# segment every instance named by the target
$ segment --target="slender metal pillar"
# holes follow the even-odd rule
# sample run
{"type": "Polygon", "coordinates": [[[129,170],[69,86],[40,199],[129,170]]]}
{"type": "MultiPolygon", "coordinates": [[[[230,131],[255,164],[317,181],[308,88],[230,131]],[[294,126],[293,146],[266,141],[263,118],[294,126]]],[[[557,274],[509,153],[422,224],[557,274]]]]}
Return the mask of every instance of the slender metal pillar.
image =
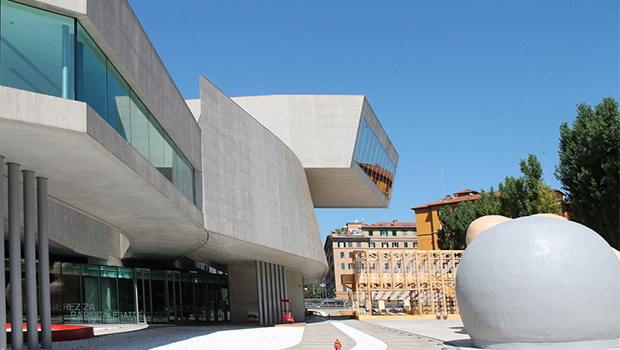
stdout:
{"type": "Polygon", "coordinates": [[[29,170],[23,170],[23,198],[24,220],[24,246],[25,268],[26,309],[28,350],[38,350],[38,344],[37,296],[36,279],[36,260],[35,221],[34,172],[29,170]]]}
{"type": "Polygon", "coordinates": [[[41,334],[41,345],[42,349],[51,349],[52,347],[50,288],[49,273],[49,265],[50,267],[49,254],[48,225],[47,186],[47,178],[43,177],[37,177],[37,194],[38,238],[39,274],[39,291],[41,334]]]}
{"type": "Polygon", "coordinates": [[[270,311],[270,312],[272,316],[272,324],[278,323],[277,306],[278,308],[279,301],[277,300],[275,280],[276,280],[275,265],[270,263],[269,262],[270,276],[270,297],[272,301],[272,307],[270,311]]]}
{"type": "Polygon", "coordinates": [[[23,330],[22,326],[23,322],[22,311],[22,297],[21,258],[20,225],[20,212],[19,169],[20,165],[15,163],[8,163],[8,208],[9,230],[9,260],[10,282],[11,333],[12,348],[21,350],[23,347],[23,330]]]}
{"type": "Polygon", "coordinates": [[[5,261],[4,238],[5,234],[4,229],[4,199],[5,195],[4,186],[4,156],[0,155],[0,263],[2,268],[0,274],[0,350],[7,350],[6,321],[6,299],[5,290],[6,286],[5,281],[5,261]]]}
{"type": "Polygon", "coordinates": [[[276,275],[275,281],[276,285],[275,292],[276,306],[277,304],[276,311],[276,323],[282,323],[282,310],[281,299],[283,299],[281,293],[280,282],[281,278],[280,269],[280,265],[276,265],[274,264],[276,275]]]}
{"type": "Polygon", "coordinates": [[[255,261],[256,276],[257,286],[258,308],[259,324],[263,324],[263,302],[262,279],[262,275],[261,262],[257,261],[255,261]]]}

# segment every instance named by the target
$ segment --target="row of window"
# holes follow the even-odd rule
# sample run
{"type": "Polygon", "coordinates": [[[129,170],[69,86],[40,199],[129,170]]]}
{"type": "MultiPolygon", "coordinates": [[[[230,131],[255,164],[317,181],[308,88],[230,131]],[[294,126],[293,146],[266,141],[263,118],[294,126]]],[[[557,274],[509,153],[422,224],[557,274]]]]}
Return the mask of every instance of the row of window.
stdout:
{"type": "MultiPolygon", "coordinates": [[[[419,247],[417,242],[410,243],[412,242],[391,242],[391,248],[400,248],[402,243],[402,248],[415,248],[419,247]]],[[[361,248],[362,246],[362,242],[338,242],[338,248],[352,248],[354,243],[356,243],[356,247],[361,248]]],[[[390,242],[381,242],[381,248],[390,248],[390,242]]],[[[369,242],[368,245],[369,248],[376,248],[376,242],[369,242]]],[[[345,253],[340,253],[343,254],[345,253]]],[[[345,256],[340,256],[343,257],[345,256]]]]}
{"type": "Polygon", "coordinates": [[[135,93],[81,25],[76,19],[5,0],[1,0],[0,19],[1,44],[0,49],[0,84],[33,92],[86,102],[95,111],[139,152],[191,201],[195,203],[195,193],[194,168],[135,93]]]}
{"type": "MultiPolygon", "coordinates": [[[[400,231],[392,231],[383,230],[381,231],[370,231],[368,232],[369,236],[380,235],[380,236],[385,237],[389,236],[391,231],[392,237],[393,236],[397,236],[400,231]]],[[[417,231],[402,231],[402,235],[404,236],[408,236],[410,234],[414,235],[412,236],[417,236],[417,231]]]]}

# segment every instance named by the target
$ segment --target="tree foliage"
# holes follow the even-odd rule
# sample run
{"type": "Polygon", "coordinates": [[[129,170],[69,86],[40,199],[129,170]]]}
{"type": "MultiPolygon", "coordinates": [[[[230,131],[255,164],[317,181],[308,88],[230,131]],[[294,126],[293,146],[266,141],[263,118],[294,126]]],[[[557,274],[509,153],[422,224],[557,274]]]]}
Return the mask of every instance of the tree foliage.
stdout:
{"type": "Polygon", "coordinates": [[[614,248],[620,249],[619,239],[620,235],[620,190],[619,186],[620,170],[620,115],[617,102],[612,98],[604,98],[602,103],[598,104],[593,111],[591,106],[581,103],[576,110],[578,114],[571,128],[565,121],[560,126],[559,164],[555,170],[556,177],[562,184],[562,188],[566,193],[567,210],[571,220],[584,224],[598,233],[614,248]]]}
{"type": "Polygon", "coordinates": [[[453,210],[450,206],[446,206],[441,209],[439,214],[439,218],[442,224],[442,228],[437,232],[439,249],[456,250],[465,249],[466,241],[466,233],[468,228],[472,221],[482,216],[489,215],[498,215],[500,206],[499,201],[492,188],[488,193],[481,191],[481,197],[474,201],[467,200],[462,202],[453,210]]]}
{"type": "Polygon", "coordinates": [[[518,178],[506,177],[504,183],[499,183],[500,195],[496,195],[492,187],[488,193],[481,189],[481,197],[474,201],[462,201],[454,210],[449,206],[445,206],[440,210],[439,217],[443,227],[437,232],[439,249],[465,249],[466,232],[471,222],[480,217],[488,215],[501,215],[513,218],[532,215],[538,213],[550,213],[561,214],[561,208],[553,191],[542,182],[542,169],[540,163],[535,155],[530,154],[526,160],[522,159],[520,163],[520,169],[523,176],[518,178]]]}
{"type": "Polygon", "coordinates": [[[500,199],[500,213],[505,216],[513,218],[532,215],[539,213],[546,213],[561,214],[561,208],[555,195],[542,181],[542,169],[540,163],[535,155],[529,154],[527,161],[523,159],[520,162],[520,171],[524,175],[516,179],[511,176],[505,178],[505,184],[499,183],[500,199]]]}

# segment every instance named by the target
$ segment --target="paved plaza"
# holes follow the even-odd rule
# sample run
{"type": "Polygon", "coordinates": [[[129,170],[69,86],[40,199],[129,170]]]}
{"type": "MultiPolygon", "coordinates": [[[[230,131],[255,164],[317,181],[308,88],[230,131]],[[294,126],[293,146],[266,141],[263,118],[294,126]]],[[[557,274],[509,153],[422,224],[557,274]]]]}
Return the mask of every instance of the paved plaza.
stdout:
{"type": "Polygon", "coordinates": [[[54,343],[54,349],[89,349],[93,350],[124,349],[132,350],[153,349],[159,350],[220,348],[235,349],[262,349],[266,350],[279,349],[308,350],[333,349],[337,338],[342,345],[342,350],[425,349],[449,350],[458,349],[469,349],[469,338],[464,331],[460,320],[383,320],[361,321],[340,317],[313,317],[305,324],[297,324],[289,326],[263,327],[232,325],[195,325],[173,326],[169,325],[148,327],[133,325],[95,325],[96,338],[54,343]]]}

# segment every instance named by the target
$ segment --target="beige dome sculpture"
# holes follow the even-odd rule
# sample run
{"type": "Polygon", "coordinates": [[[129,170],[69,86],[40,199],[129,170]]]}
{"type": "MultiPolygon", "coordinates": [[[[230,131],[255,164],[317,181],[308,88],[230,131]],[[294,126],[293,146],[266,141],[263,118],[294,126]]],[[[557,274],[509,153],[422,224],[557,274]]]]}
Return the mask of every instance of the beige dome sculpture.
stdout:
{"type": "Polygon", "coordinates": [[[472,222],[469,227],[466,234],[466,245],[469,245],[473,239],[477,237],[481,233],[486,230],[498,224],[511,220],[511,219],[504,216],[498,215],[490,215],[488,216],[484,216],[477,219],[472,222]]]}

